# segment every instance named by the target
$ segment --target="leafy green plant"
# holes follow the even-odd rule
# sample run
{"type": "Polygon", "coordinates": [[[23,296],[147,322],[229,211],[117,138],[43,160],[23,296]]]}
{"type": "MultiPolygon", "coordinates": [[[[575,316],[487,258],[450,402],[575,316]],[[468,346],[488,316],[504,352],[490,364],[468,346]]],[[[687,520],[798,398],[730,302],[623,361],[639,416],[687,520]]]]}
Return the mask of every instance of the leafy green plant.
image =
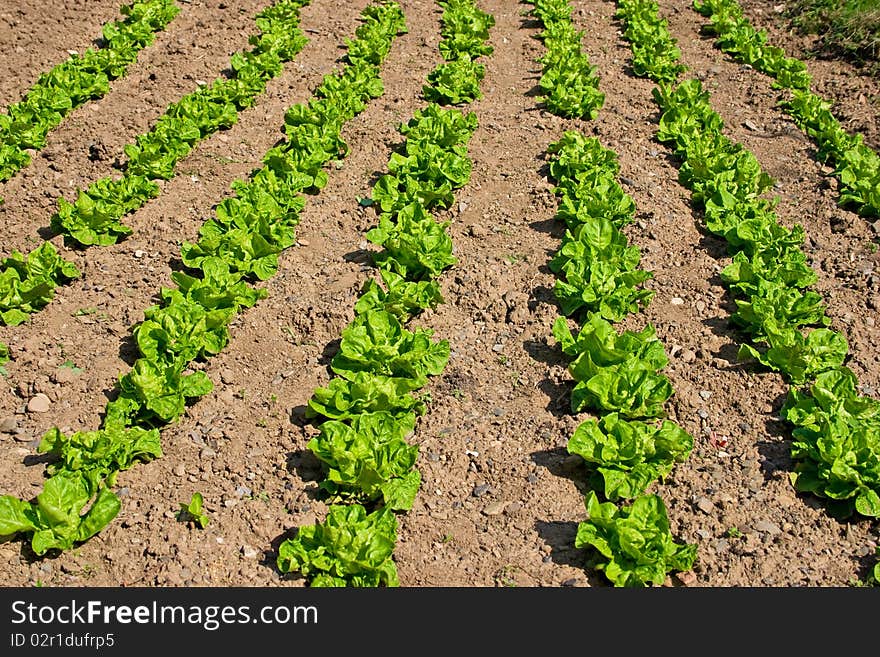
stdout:
{"type": "Polygon", "coordinates": [[[194,492],[189,503],[180,503],[180,509],[178,515],[180,521],[193,523],[203,530],[206,527],[210,520],[209,516],[203,511],[203,495],[199,492],[194,492]]]}
{"type": "Polygon", "coordinates": [[[495,22],[494,17],[478,8],[472,0],[439,0],[438,4],[443,8],[441,35],[439,50],[445,61],[430,72],[422,91],[424,98],[430,102],[447,105],[457,105],[471,102],[481,97],[479,85],[485,74],[485,66],[476,61],[479,56],[492,54],[493,48],[488,43],[489,31],[495,22]]]}
{"type": "MultiPolygon", "coordinates": [[[[50,548],[67,549],[99,532],[118,514],[119,500],[109,489],[117,472],[134,462],[133,446],[148,443],[146,449],[137,449],[137,459],[158,456],[158,429],[180,417],[188,400],[206,393],[212,385],[204,372],[191,367],[192,360],[212,356],[227,345],[227,325],[242,308],[249,308],[266,295],[266,290],[253,287],[241,272],[233,256],[223,253],[206,257],[188,272],[174,271],[171,276],[177,288],[160,290],[161,303],[145,312],[145,320],[135,331],[141,355],[130,372],[120,376],[117,396],[107,404],[103,430],[63,438],[55,429],[44,441],[57,458],[53,473],[34,503],[7,496],[0,498],[0,534],[30,533],[34,550],[40,555],[50,548]]],[[[240,204],[235,206],[257,230],[282,219],[285,227],[278,233],[287,245],[294,244],[291,232],[305,201],[301,194],[314,180],[316,162],[306,157],[310,151],[304,141],[294,138],[267,153],[263,167],[252,173],[249,180],[232,184],[240,204]],[[306,174],[298,169],[300,161],[306,174]]],[[[345,75],[346,66],[335,77],[344,82],[327,86],[326,105],[336,110],[325,126],[330,133],[339,130],[381,86],[371,82],[370,75],[378,76],[378,68],[358,65],[349,60],[358,70],[357,76],[345,75]]],[[[369,59],[376,60],[376,53],[386,52],[404,18],[398,4],[389,1],[367,6],[357,32],[376,46],[369,59]]],[[[226,230],[225,214],[218,211],[210,230],[226,230]]]]}
{"type": "Polygon", "coordinates": [[[8,346],[4,343],[0,342],[0,376],[8,377],[8,373],[4,366],[10,361],[10,354],[8,346]]]}
{"type": "Polygon", "coordinates": [[[571,7],[566,0],[529,0],[534,7],[530,12],[540,20],[544,28],[539,37],[543,42],[547,52],[540,58],[542,73],[539,83],[547,109],[553,113],[565,117],[595,119],[606,97],[599,89],[596,69],[581,48],[583,33],[576,30],[571,19],[571,7]]]}
{"type": "Polygon", "coordinates": [[[568,443],[568,453],[580,455],[601,479],[601,487],[607,500],[615,502],[621,499],[633,499],[644,493],[647,487],[659,479],[664,479],[671,471],[675,463],[685,461],[693,448],[693,437],[670,420],[664,420],[661,424],[625,420],[617,413],[608,413],[599,420],[588,420],[578,426],[568,443]]]}
{"type": "Polygon", "coordinates": [[[156,33],[162,31],[181,10],[172,0],[138,0],[119,8],[125,19],[104,24],[99,47],[86,49],[82,54],[72,54],[68,59],[42,74],[20,102],[11,104],[0,116],[0,182],[7,180],[29,163],[31,158],[28,149],[42,149],[45,145],[47,136],[68,114],[88,101],[102,97],[109,91],[110,82],[125,75],[128,66],[136,60],[140,51],[154,41],[156,33]]]}
{"type": "Polygon", "coordinates": [[[51,242],[45,242],[27,255],[14,251],[0,262],[0,319],[4,324],[15,326],[28,320],[30,314],[39,310],[49,303],[54,297],[54,291],[57,285],[79,277],[80,273],[75,265],[63,259],[51,242]]]}
{"type": "Polygon", "coordinates": [[[661,498],[655,495],[644,495],[636,498],[630,506],[617,507],[611,502],[600,503],[595,493],[591,491],[585,499],[588,520],[579,524],[575,544],[576,548],[591,548],[597,556],[598,562],[595,566],[617,587],[640,587],[663,584],[669,571],[690,571],[696,558],[696,544],[677,544],[671,535],[666,508],[661,498]]]}
{"type": "Polygon", "coordinates": [[[328,468],[327,478],[319,485],[332,496],[340,496],[364,504],[380,500],[391,510],[410,510],[421,481],[419,472],[414,468],[418,455],[418,447],[409,445],[405,437],[412,432],[416,421],[414,413],[398,417],[386,412],[357,414],[349,424],[338,421],[327,421],[320,426],[320,434],[309,442],[308,447],[328,468]]]}
{"type": "Polygon", "coordinates": [[[793,432],[792,457],[796,463],[790,479],[798,490],[811,492],[829,500],[831,510],[837,515],[848,516],[855,511],[866,517],[880,517],[880,402],[856,394],[856,376],[848,368],[840,367],[818,374],[806,392],[792,388],[781,412],[782,416],[796,427],[793,432]]]}
{"type": "Polygon", "coordinates": [[[611,324],[594,313],[583,326],[577,336],[573,336],[564,318],[558,318],[553,328],[553,332],[564,353],[573,359],[567,368],[577,382],[571,394],[571,406],[573,413],[588,409],[615,412],[628,419],[660,417],[664,414],[663,406],[673,392],[668,378],[657,372],[667,364],[667,358],[662,344],[657,338],[653,327],[649,326],[640,332],[626,331],[618,336],[611,324]]]}
{"type": "MultiPolygon", "coordinates": [[[[773,77],[775,86],[791,90],[789,98],[779,104],[814,141],[818,148],[817,157],[822,161],[831,163],[841,184],[839,204],[870,217],[880,216],[880,155],[865,145],[861,135],[847,133],[831,112],[832,103],[809,91],[811,80],[804,63],[797,59],[786,57],[782,49],[769,44],[766,33],[753,28],[736,0],[694,0],[694,8],[710,19],[704,30],[716,35],[716,45],[735,59],[773,77]]],[[[832,8],[826,3],[823,8],[831,9],[830,15],[849,20],[861,19],[858,29],[872,31],[875,44],[880,27],[880,10],[858,0],[847,0],[832,8]]],[[[811,0],[815,8],[825,0],[811,0]]]]}
{"type": "Polygon", "coordinates": [[[158,179],[167,180],[174,177],[176,164],[190,152],[194,145],[216,131],[230,127],[237,122],[239,112],[253,105],[257,96],[263,92],[268,81],[280,73],[285,62],[292,60],[308,41],[298,27],[300,9],[311,0],[277,0],[274,4],[258,14],[255,20],[260,33],[249,38],[252,50],[235,53],[230,60],[231,75],[202,86],[170,105],[149,131],[140,135],[124,149],[127,158],[122,178],[102,178],[84,190],[79,190],[74,203],[61,198],[51,221],[52,227],[72,241],[82,246],[114,244],[132,230],[121,222],[122,218],[160,194],[160,188],[154,181],[158,179]]]}
{"type": "MultiPolygon", "coordinates": [[[[880,512],[878,489],[878,401],[856,395],[857,378],[844,364],[849,353],[845,336],[829,329],[820,295],[804,290],[818,281],[801,247],[805,237],[800,225],[789,229],[779,225],[772,203],[759,197],[772,185],[752,154],[722,135],[723,122],[709,104],[709,96],[698,79],[689,79],[676,86],[660,84],[653,96],[662,111],[657,138],[671,145],[682,162],[679,179],[692,190],[692,201],[704,212],[708,229],[726,239],[733,254],[732,263],[721,272],[722,280],[740,297],[734,320],[751,335],[754,344],[742,344],[739,357],[754,360],[781,373],[792,385],[780,415],[793,425],[792,457],[796,467],[789,477],[798,490],[813,493],[827,501],[830,514],[846,517],[855,513],[876,518],[880,512]],[[813,325],[814,329],[804,332],[800,327],[813,325]]],[[[863,149],[861,137],[845,134],[830,113],[830,105],[804,88],[792,88],[789,108],[819,145],[819,159],[838,159],[837,171],[843,175],[842,161],[864,169],[850,171],[841,198],[855,199],[862,189],[869,192],[855,203],[861,213],[872,214],[870,197],[880,189],[880,159],[863,149]]],[[[747,25],[735,0],[698,0],[696,8],[712,17],[712,30],[738,44],[751,44],[748,55],[770,70],[775,66],[761,59],[765,54],[778,59],[779,52],[765,48],[764,38],[747,25]]],[[[637,10],[629,4],[621,17],[630,21],[637,10]]],[[[778,79],[782,85],[798,87],[794,80],[780,74],[778,79]]],[[[644,3],[642,11],[657,13],[656,3],[644,3]]],[[[787,72],[797,71],[798,66],[779,60],[787,72]]]]}
{"type": "Polygon", "coordinates": [[[283,542],[278,550],[277,567],[283,573],[298,571],[307,579],[311,587],[340,587],[344,586],[363,587],[395,587],[399,585],[397,570],[392,557],[397,537],[397,521],[395,515],[386,507],[368,514],[362,505],[331,505],[323,523],[298,528],[296,536],[283,542]]]}

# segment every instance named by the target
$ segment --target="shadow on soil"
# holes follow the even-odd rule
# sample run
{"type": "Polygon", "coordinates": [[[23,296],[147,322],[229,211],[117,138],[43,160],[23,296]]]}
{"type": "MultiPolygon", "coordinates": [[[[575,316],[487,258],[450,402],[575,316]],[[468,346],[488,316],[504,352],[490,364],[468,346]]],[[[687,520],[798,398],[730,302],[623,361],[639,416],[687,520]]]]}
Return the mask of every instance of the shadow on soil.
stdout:
{"type": "MultiPolygon", "coordinates": [[[[323,464],[310,450],[304,449],[294,451],[289,453],[286,460],[286,466],[289,473],[295,474],[304,482],[317,482],[323,480],[323,464]]],[[[309,499],[317,499],[319,493],[310,489],[306,491],[309,499]]]]}
{"type": "Polygon", "coordinates": [[[548,470],[554,476],[570,480],[576,487],[581,494],[586,495],[588,490],[587,481],[588,475],[585,461],[578,456],[569,454],[565,448],[557,447],[530,453],[531,459],[533,463],[548,470]]]}
{"type": "Polygon", "coordinates": [[[584,568],[586,563],[585,551],[574,547],[575,539],[577,533],[578,523],[573,521],[539,521],[535,522],[535,527],[542,540],[551,548],[550,558],[556,565],[564,565],[579,568],[584,568]]]}

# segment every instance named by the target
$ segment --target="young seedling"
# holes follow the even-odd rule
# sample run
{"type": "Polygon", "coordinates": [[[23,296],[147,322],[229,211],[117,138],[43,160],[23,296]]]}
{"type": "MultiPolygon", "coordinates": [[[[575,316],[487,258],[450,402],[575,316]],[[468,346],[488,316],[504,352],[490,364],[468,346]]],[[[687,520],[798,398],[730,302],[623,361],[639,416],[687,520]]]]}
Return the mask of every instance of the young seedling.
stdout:
{"type": "Polygon", "coordinates": [[[178,516],[178,520],[184,522],[192,522],[197,525],[202,529],[206,527],[209,521],[208,515],[203,512],[203,497],[201,493],[195,491],[189,504],[184,503],[180,503],[180,510],[178,516]]]}

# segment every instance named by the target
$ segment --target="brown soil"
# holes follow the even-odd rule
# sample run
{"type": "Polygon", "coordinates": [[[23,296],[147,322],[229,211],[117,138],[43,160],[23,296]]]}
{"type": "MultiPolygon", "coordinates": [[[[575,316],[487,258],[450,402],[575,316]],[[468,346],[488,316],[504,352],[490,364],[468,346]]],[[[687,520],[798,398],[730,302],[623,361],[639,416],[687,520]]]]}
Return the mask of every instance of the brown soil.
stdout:
{"type": "MultiPolygon", "coordinates": [[[[790,483],[789,430],[777,415],[787,389],[780,377],[735,362],[740,336],[729,324],[732,302],[717,275],[729,259],[721,241],[703,234],[667,149],[653,140],[657,116],[649,82],[629,75],[629,53],[610,1],[574,1],[575,17],[607,98],[596,122],[565,121],[546,112],[535,93],[543,50],[526,4],[484,0],[478,4],[496,17],[482,98],[471,106],[481,123],[471,142],[473,177],[447,213],[459,263],[441,278],[446,303],[416,321],[452,343],[448,369],[429,384],[432,401],[411,439],[419,445],[423,486],[411,512],[401,515],[396,559],[402,586],[608,586],[604,576],[585,567],[585,554],[573,547],[577,524],[584,519],[584,468],[564,447],[582,417],[569,413],[570,376],[549,332],[557,314],[547,262],[561,240],[545,148],[568,128],[595,134],[620,156],[622,181],[639,208],[638,221],[626,230],[631,243],[640,245],[656,296],[645,311],[622,322],[621,329],[654,325],[672,358],[665,372],[675,388],[668,415],[696,437],[692,456],[652,489],[666,500],[675,539],[699,545],[695,569],[667,580],[673,586],[845,586],[865,577],[879,539],[876,521],[834,521],[816,498],[795,493],[790,483]]],[[[282,255],[280,273],[266,284],[270,296],[234,321],[229,348],[203,366],[216,388],[163,433],[163,457],[120,474],[117,486],[124,504],[118,518],[95,538],[57,557],[36,558],[19,538],[0,545],[0,583],[11,586],[304,586],[300,577],[281,577],[274,565],[276,547],[298,527],[322,519],[327,506],[314,495],[320,468],[305,446],[316,430],[301,419],[312,390],[328,381],[327,358],[348,321],[361,283],[371,275],[364,236],[376,217],[359,203],[401,139],[395,127],[424,105],[419,92],[426,75],[438,62],[439,8],[430,0],[403,0],[410,33],[398,38],[382,70],[386,93],[344,129],[351,152],[303,212],[298,245],[282,255]],[[203,531],[176,520],[176,511],[196,491],[203,493],[210,522],[203,531]]],[[[158,198],[127,219],[135,233],[117,246],[64,252],[84,273],[24,326],[0,328],[13,356],[0,396],[0,417],[14,420],[1,435],[0,492],[29,499],[40,490],[45,465],[35,448],[46,429],[95,430],[117,376],[129,369],[133,352],[130,331],[168,278],[181,241],[191,240],[235,179],[245,177],[280,136],[285,107],[304,100],[338,58],[366,0],[314,0],[301,14],[310,43],[236,126],[199,144],[158,198]],[[52,401],[48,413],[27,412],[26,403],[39,392],[52,401]]],[[[777,181],[780,221],[805,225],[808,249],[835,327],[849,338],[852,368],[868,393],[880,387],[880,353],[876,348],[880,302],[873,225],[835,205],[836,181],[815,160],[813,146],[775,105],[776,93],[765,76],[727,60],[698,29],[705,20],[690,9],[690,0],[660,2],[691,72],[704,80],[732,138],[743,142],[777,181]]],[[[168,103],[224,70],[230,53],[245,47],[259,0],[196,0],[182,4],[181,13],[103,99],[71,113],[27,169],[1,187],[0,226],[5,251],[29,250],[43,238],[56,198],[111,172],[125,144],[150,126],[168,103]]],[[[0,106],[16,101],[43,69],[89,43],[101,22],[116,17],[117,1],[72,2],[20,2],[0,15],[0,106]]],[[[878,148],[877,83],[838,61],[810,61],[817,91],[837,101],[842,121],[878,148]]],[[[800,57],[810,44],[785,32],[785,23],[762,2],[746,2],[752,21],[800,57]]]]}

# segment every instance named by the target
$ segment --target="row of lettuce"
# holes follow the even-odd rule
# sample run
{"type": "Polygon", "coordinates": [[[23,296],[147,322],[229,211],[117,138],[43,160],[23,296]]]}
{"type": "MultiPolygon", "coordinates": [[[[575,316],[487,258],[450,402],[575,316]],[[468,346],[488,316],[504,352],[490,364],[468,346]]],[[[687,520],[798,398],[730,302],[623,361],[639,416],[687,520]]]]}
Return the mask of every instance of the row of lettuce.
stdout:
{"type": "Polygon", "coordinates": [[[156,34],[164,29],[181,10],[172,0],[144,0],[121,6],[120,13],[126,18],[106,23],[102,27],[100,46],[93,48],[89,47],[82,54],[74,53],[67,59],[41,75],[20,101],[9,105],[0,116],[0,183],[7,180],[31,162],[31,151],[45,147],[47,135],[71,112],[91,100],[101,98],[109,91],[110,82],[125,75],[127,69],[137,58],[141,50],[153,43],[156,34]]]}
{"type": "MultiPolygon", "coordinates": [[[[119,220],[133,212],[161,193],[156,180],[168,180],[174,176],[177,163],[187,155],[197,143],[217,131],[235,125],[240,111],[253,105],[270,80],[281,73],[284,63],[291,61],[308,42],[299,27],[300,9],[309,4],[310,0],[278,0],[254,17],[260,33],[249,37],[252,49],[231,55],[229,73],[170,104],[150,130],[125,147],[126,160],[121,177],[108,176],[79,191],[74,203],[59,197],[58,210],[51,218],[51,228],[64,236],[66,241],[79,247],[113,244],[133,231],[119,220]]],[[[51,242],[46,241],[27,254],[14,251],[0,263],[0,320],[7,325],[19,325],[51,301],[58,286],[80,276],[75,265],[63,259],[51,242]]]]}
{"type": "Polygon", "coordinates": [[[120,500],[112,490],[118,473],[135,463],[161,457],[160,429],[181,417],[188,402],[211,391],[212,383],[199,364],[220,352],[230,340],[228,325],[236,315],[266,296],[266,288],[255,286],[276,271],[278,254],[295,243],[295,229],[308,194],[315,194],[328,182],[324,166],[347,155],[348,147],[339,135],[344,124],[364,110],[367,102],[385,91],[378,71],[394,40],[405,28],[401,9],[395,2],[373,3],[366,8],[340,67],[328,74],[307,103],[291,107],[285,115],[286,139],[267,153],[261,166],[246,180],[233,183],[234,195],[218,204],[214,217],[202,226],[200,245],[212,244],[211,252],[185,270],[174,271],[171,277],[176,286],[160,290],[161,303],[144,311],[145,319],[133,329],[140,355],[129,372],[121,375],[100,429],[66,435],[55,427],[45,434],[38,449],[55,457],[47,469],[48,476],[34,502],[7,495],[0,497],[0,535],[29,534],[32,550],[40,556],[51,549],[64,550],[95,535],[110,523],[120,510],[120,500]]]}
{"type": "MultiPolygon", "coordinates": [[[[640,311],[650,300],[654,292],[640,287],[652,274],[638,268],[641,256],[638,247],[629,245],[621,229],[634,220],[635,205],[617,181],[619,166],[615,153],[577,131],[566,131],[560,140],[549,144],[550,172],[559,201],[555,218],[566,226],[561,245],[548,266],[557,275],[554,292],[562,314],[553,325],[553,334],[569,362],[568,370],[575,381],[571,394],[571,412],[598,415],[581,423],[568,441],[568,451],[583,458],[587,465],[589,491],[585,499],[587,520],[579,524],[574,546],[588,550],[590,562],[616,586],[634,587],[663,584],[669,572],[690,570],[696,558],[696,545],[675,543],[662,497],[645,491],[668,476],[675,464],[686,460],[693,447],[693,437],[667,418],[664,405],[673,393],[672,385],[660,371],[668,363],[665,351],[652,326],[618,334],[612,324],[640,311]],[[577,324],[577,332],[571,331],[570,320],[577,324]]],[[[583,34],[574,29],[568,0],[534,0],[532,12],[544,26],[540,36],[548,51],[542,58],[543,76],[556,80],[577,74],[584,87],[580,104],[571,99],[563,111],[552,102],[554,88],[544,84],[546,108],[563,116],[595,119],[604,102],[597,75],[580,46],[583,34]]]]}
{"type": "Polygon", "coordinates": [[[399,585],[393,554],[397,541],[397,513],[411,509],[422,480],[417,464],[418,447],[407,442],[419,416],[426,411],[426,397],[418,393],[432,377],[442,373],[450,357],[448,340],[433,340],[431,329],[408,330],[405,325],[418,314],[443,302],[438,277],[456,262],[447,222],[437,222],[430,212],[451,208],[455,191],[470,181],[472,165],[467,148],[477,125],[477,115],[452,107],[443,107],[432,98],[459,105],[479,97],[483,66],[475,60],[494,51],[487,41],[495,19],[478,8],[472,0],[438,0],[443,9],[440,48],[444,61],[430,73],[422,95],[430,103],[399,128],[406,140],[390,158],[387,172],[372,187],[371,200],[379,221],[365,236],[382,249],[371,256],[380,278],[367,280],[355,305],[354,318],[343,331],[340,345],[330,364],[334,376],[325,387],[316,389],[308,404],[308,414],[321,432],[307,446],[324,465],[325,477],[319,486],[331,503],[324,521],[302,528],[279,546],[277,565],[282,574],[298,570],[313,587],[346,586],[370,587],[399,585]],[[443,73],[461,61],[463,79],[443,73]]]}
{"type": "Polygon", "coordinates": [[[857,377],[845,364],[849,347],[843,334],[831,329],[822,296],[810,288],[818,279],[801,247],[805,236],[802,226],[781,226],[775,211],[776,201],[761,196],[773,185],[753,154],[724,135],[722,118],[710,106],[709,95],[696,78],[675,82],[683,68],[676,62],[679,53],[654,0],[619,0],[617,15],[624,23],[624,36],[631,44],[634,58],[648,62],[643,73],[658,84],[652,94],[661,111],[656,139],[672,148],[679,163],[679,181],[690,190],[693,206],[701,211],[706,229],[726,241],[733,261],[720,272],[738,307],[731,319],[751,340],[740,347],[740,356],[780,373],[791,386],[780,415],[794,428],[791,455],[795,463],[791,478],[796,488],[824,498],[832,515],[847,517],[855,513],[875,519],[880,514],[880,401],[859,395],[857,377]]]}
{"type": "Polygon", "coordinates": [[[780,106],[814,142],[817,148],[816,156],[822,162],[834,167],[834,173],[840,183],[839,205],[853,210],[866,217],[880,218],[880,155],[865,144],[861,134],[849,134],[832,113],[832,103],[811,91],[811,78],[804,63],[796,58],[787,57],[782,49],[769,43],[766,32],[756,30],[745,16],[737,0],[694,0],[693,7],[710,20],[703,29],[716,37],[716,46],[739,62],[746,64],[774,78],[774,86],[786,90],[787,94],[780,102],[780,106]]]}

